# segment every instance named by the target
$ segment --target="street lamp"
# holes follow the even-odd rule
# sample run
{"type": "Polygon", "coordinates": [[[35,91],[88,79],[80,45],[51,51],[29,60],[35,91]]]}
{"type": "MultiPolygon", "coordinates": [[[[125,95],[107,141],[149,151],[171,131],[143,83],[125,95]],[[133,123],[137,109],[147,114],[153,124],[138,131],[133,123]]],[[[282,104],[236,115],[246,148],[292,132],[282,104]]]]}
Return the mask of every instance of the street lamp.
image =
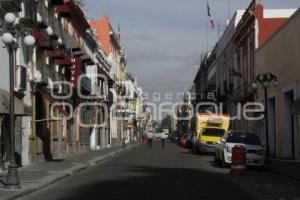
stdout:
{"type": "Polygon", "coordinates": [[[264,92],[265,112],[264,110],[265,121],[265,125],[266,149],[266,154],[268,158],[270,156],[269,141],[269,133],[268,114],[268,102],[267,93],[267,89],[271,86],[277,87],[278,86],[278,82],[277,78],[274,74],[270,73],[262,73],[258,75],[257,76],[254,83],[252,84],[252,88],[256,90],[259,86],[259,85],[263,88],[264,92]]]}
{"type": "MultiPolygon", "coordinates": [[[[4,17],[5,23],[1,25],[0,30],[2,34],[1,38],[5,45],[8,51],[9,55],[9,60],[10,94],[10,108],[9,112],[10,120],[10,153],[9,151],[10,156],[10,160],[8,168],[8,172],[6,186],[10,189],[19,189],[20,185],[17,168],[15,157],[14,152],[15,154],[15,126],[14,121],[15,123],[14,91],[14,79],[16,62],[16,51],[19,47],[18,40],[25,32],[17,28],[14,24],[16,20],[15,14],[11,13],[7,13],[4,17]]],[[[35,43],[35,39],[32,35],[28,35],[24,38],[24,42],[26,46],[33,46],[35,43]]]]}

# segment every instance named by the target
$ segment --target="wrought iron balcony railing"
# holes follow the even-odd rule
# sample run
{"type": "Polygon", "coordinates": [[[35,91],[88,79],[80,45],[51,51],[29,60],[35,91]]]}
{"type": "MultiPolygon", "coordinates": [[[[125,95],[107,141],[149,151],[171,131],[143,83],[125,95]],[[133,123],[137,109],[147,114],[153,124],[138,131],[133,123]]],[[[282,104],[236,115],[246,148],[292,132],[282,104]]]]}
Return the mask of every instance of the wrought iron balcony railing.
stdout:
{"type": "Polygon", "coordinates": [[[40,27],[43,28],[47,28],[49,24],[49,10],[46,6],[44,2],[45,1],[38,0],[40,1],[37,1],[36,9],[37,13],[37,21],[40,27]]]}
{"type": "Polygon", "coordinates": [[[25,0],[23,1],[22,12],[20,18],[20,23],[29,28],[31,28],[35,26],[36,22],[36,2],[33,0],[25,0]]]}

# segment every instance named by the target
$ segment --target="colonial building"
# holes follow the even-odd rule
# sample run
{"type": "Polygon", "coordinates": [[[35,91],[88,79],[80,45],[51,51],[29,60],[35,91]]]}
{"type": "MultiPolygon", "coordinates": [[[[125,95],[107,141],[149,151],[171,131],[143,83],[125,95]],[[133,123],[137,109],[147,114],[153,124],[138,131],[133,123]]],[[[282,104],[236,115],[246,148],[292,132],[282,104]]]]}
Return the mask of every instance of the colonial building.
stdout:
{"type": "Polygon", "coordinates": [[[243,10],[237,10],[225,30],[223,34],[217,44],[215,49],[216,53],[216,98],[219,102],[224,104],[219,106],[222,108],[224,113],[229,113],[230,111],[228,109],[230,106],[232,95],[234,87],[234,77],[239,75],[235,73],[233,68],[234,64],[234,45],[233,36],[235,32],[235,29],[241,18],[244,12],[243,10]]]}
{"type": "MultiPolygon", "coordinates": [[[[126,88],[125,83],[127,78],[126,57],[121,47],[119,34],[114,32],[107,16],[100,22],[100,26],[94,26],[94,22],[89,23],[79,5],[74,0],[40,0],[0,1],[0,20],[2,24],[4,13],[13,12],[17,15],[17,23],[28,32],[34,36],[36,42],[33,47],[25,47],[22,39],[16,52],[15,81],[16,107],[16,152],[18,156],[18,164],[27,165],[46,160],[51,160],[64,157],[71,154],[80,153],[109,147],[114,144],[120,144],[125,137],[124,133],[124,118],[118,120],[119,110],[124,110],[126,103],[124,97],[126,88]]],[[[1,64],[0,87],[1,104],[0,109],[1,137],[0,164],[1,168],[5,169],[5,163],[8,159],[9,144],[7,127],[9,98],[8,89],[8,55],[5,49],[0,49],[0,60],[1,64]]],[[[137,124],[132,120],[132,124],[137,124]]]]}
{"type": "MultiPolygon", "coordinates": [[[[255,78],[254,74],[255,66],[255,50],[261,46],[296,10],[290,9],[264,9],[263,5],[261,0],[253,0],[243,14],[237,25],[232,39],[234,44],[234,62],[231,70],[233,75],[233,90],[234,90],[228,103],[229,104],[228,110],[232,116],[237,116],[237,104],[243,104],[254,101],[254,92],[251,86],[255,78]]],[[[253,121],[245,120],[242,116],[240,120],[233,121],[233,128],[244,130],[250,130],[254,128],[253,121]]]]}
{"type": "MultiPolygon", "coordinates": [[[[282,158],[300,159],[300,139],[299,135],[300,131],[299,127],[300,123],[299,119],[300,107],[299,99],[300,97],[300,70],[299,72],[300,60],[299,54],[300,50],[300,25],[300,10],[296,11],[279,29],[256,50],[255,55],[255,63],[254,76],[255,76],[261,73],[266,73],[270,72],[276,76],[278,81],[278,86],[276,87],[272,86],[268,87],[267,102],[268,103],[269,139],[270,151],[271,155],[282,158]]],[[[257,130],[264,139],[265,137],[265,126],[264,121],[256,123],[257,130]]],[[[257,92],[256,101],[264,103],[264,93],[260,87],[257,92]]]]}
{"type": "Polygon", "coordinates": [[[216,102],[215,94],[216,90],[216,68],[217,70],[216,61],[216,55],[214,50],[205,55],[202,59],[197,73],[193,82],[194,83],[195,91],[195,101],[193,101],[195,113],[211,109],[210,103],[212,103],[216,102]]]}
{"type": "Polygon", "coordinates": [[[120,43],[120,33],[116,33],[113,29],[108,16],[104,16],[102,20],[91,20],[90,23],[96,34],[97,41],[98,41],[109,61],[111,65],[110,75],[115,83],[115,87],[111,88],[111,91],[113,95],[113,104],[115,105],[111,110],[111,119],[110,123],[111,131],[112,143],[119,143],[125,140],[126,135],[124,126],[125,122],[124,117],[125,104],[126,104],[124,96],[125,96],[125,89],[126,75],[127,71],[126,66],[127,62],[126,55],[123,50],[120,43]]]}

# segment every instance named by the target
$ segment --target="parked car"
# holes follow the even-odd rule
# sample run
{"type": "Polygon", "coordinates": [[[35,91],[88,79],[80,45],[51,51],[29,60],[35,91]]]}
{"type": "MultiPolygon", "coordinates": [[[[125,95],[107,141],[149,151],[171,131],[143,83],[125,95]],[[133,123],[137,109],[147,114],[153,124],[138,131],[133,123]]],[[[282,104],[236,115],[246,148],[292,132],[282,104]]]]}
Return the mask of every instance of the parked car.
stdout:
{"type": "Polygon", "coordinates": [[[216,164],[224,166],[227,166],[231,164],[232,158],[232,148],[236,145],[243,145],[246,149],[246,162],[247,166],[264,166],[265,160],[265,150],[257,134],[253,133],[238,131],[230,131],[229,133],[224,135],[224,136],[218,144],[217,144],[215,152],[215,160],[216,164]]]}
{"type": "Polygon", "coordinates": [[[188,136],[188,138],[186,144],[186,148],[187,148],[191,149],[192,147],[192,145],[194,133],[190,133],[188,136]]]}

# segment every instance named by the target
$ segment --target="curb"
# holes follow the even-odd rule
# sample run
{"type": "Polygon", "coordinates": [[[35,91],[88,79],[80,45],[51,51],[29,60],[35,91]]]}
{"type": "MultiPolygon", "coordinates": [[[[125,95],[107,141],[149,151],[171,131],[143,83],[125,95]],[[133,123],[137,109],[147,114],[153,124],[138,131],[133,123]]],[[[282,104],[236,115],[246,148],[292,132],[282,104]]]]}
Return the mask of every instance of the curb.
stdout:
{"type": "Polygon", "coordinates": [[[277,170],[275,170],[266,166],[265,165],[265,169],[269,171],[271,173],[276,174],[280,176],[292,179],[296,181],[300,181],[300,178],[294,177],[294,176],[283,173],[277,170]]]}
{"type": "Polygon", "coordinates": [[[131,145],[106,154],[92,159],[82,164],[77,165],[60,172],[56,172],[53,174],[40,179],[40,183],[36,186],[31,186],[23,187],[22,191],[9,197],[4,197],[4,199],[2,200],[12,200],[29,195],[30,194],[62,180],[82,171],[92,167],[100,165],[101,163],[106,161],[114,157],[115,156],[128,151],[133,148],[137,147],[141,144],[139,143],[131,145]]]}

